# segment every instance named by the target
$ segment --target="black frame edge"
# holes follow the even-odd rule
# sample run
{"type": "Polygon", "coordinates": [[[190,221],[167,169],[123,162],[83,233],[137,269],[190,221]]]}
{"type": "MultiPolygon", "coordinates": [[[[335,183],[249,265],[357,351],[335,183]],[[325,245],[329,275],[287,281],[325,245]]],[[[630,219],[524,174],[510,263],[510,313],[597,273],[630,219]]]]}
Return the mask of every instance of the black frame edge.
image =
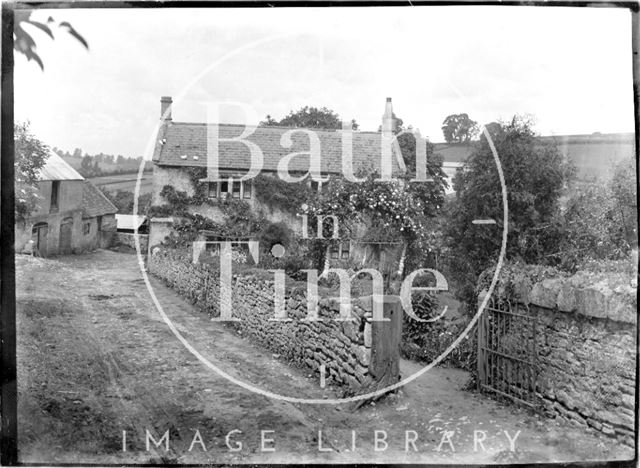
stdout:
{"type": "Polygon", "coordinates": [[[0,205],[1,209],[0,226],[0,262],[2,275],[0,281],[0,351],[2,362],[0,382],[1,382],[0,410],[1,420],[0,453],[0,465],[7,466],[17,464],[17,391],[16,346],[15,285],[14,230],[15,212],[14,205],[14,116],[13,75],[14,61],[13,50],[14,42],[13,38],[14,12],[11,5],[3,3],[2,10],[1,101],[1,121],[0,146],[1,153],[0,172],[1,179],[0,188],[0,205]]]}

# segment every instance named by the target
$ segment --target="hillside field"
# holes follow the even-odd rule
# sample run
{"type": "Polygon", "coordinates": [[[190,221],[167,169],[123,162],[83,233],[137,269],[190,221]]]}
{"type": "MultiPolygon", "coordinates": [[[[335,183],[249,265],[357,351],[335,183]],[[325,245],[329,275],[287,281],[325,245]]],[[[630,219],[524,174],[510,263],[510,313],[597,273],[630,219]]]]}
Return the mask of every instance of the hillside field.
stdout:
{"type": "MultiPolygon", "coordinates": [[[[134,192],[138,175],[135,172],[130,174],[122,174],[105,176],[90,178],[89,180],[102,190],[111,192],[124,191],[134,192]]],[[[144,172],[142,178],[140,188],[140,194],[152,193],[152,172],[144,172]]]]}

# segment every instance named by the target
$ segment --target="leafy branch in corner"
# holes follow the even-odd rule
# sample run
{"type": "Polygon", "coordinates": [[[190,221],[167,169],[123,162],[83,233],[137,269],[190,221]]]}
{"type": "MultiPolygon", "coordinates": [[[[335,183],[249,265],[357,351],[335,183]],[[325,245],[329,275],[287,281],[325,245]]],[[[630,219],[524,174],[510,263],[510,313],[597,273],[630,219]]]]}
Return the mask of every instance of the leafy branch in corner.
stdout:
{"type": "Polygon", "coordinates": [[[67,21],[57,22],[50,16],[45,23],[32,19],[33,11],[15,10],[14,37],[14,47],[15,51],[24,55],[28,61],[34,60],[40,67],[44,71],[44,65],[42,60],[36,50],[36,42],[28,31],[23,27],[27,25],[31,26],[43,32],[53,40],[55,39],[52,28],[57,25],[56,27],[64,30],[73,37],[88,50],[89,46],[88,43],[80,33],[67,21]]]}

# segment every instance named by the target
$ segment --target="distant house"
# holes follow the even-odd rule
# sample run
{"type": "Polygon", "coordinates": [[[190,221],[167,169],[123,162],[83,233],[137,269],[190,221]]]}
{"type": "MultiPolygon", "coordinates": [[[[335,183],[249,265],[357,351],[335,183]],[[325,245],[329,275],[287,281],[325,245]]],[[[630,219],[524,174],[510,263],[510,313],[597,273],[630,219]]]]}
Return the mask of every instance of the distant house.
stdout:
{"type": "MultiPolygon", "coordinates": [[[[161,116],[163,120],[157,138],[153,158],[153,188],[152,205],[162,205],[166,203],[161,193],[164,186],[171,185],[176,191],[184,191],[191,197],[195,192],[194,182],[187,171],[192,168],[206,168],[210,134],[213,127],[218,133],[219,138],[218,169],[223,181],[203,180],[195,183],[206,183],[209,200],[214,202],[189,207],[190,212],[199,214],[215,221],[223,220],[224,215],[215,202],[227,197],[246,201],[253,211],[262,213],[273,222],[284,222],[296,231],[300,232],[300,218],[296,218],[295,214],[261,203],[252,180],[243,181],[237,180],[250,170],[251,154],[246,144],[228,139],[237,138],[246,130],[252,133],[245,139],[260,148],[264,158],[261,174],[277,177],[277,167],[286,155],[308,152],[310,147],[309,136],[303,132],[311,131],[319,138],[322,176],[342,177],[342,132],[338,130],[312,129],[276,127],[248,127],[241,125],[173,122],[171,114],[172,99],[164,96],[161,100],[161,116]],[[292,141],[289,147],[285,143],[289,135],[292,141]]],[[[352,151],[354,172],[361,168],[381,171],[381,158],[382,132],[370,132],[354,131],[352,135],[352,151]]],[[[290,175],[299,176],[310,171],[309,154],[301,154],[292,158],[288,166],[290,175]]],[[[391,132],[393,123],[391,99],[388,97],[382,121],[383,132],[391,132]]],[[[399,154],[392,150],[390,165],[393,174],[398,174],[401,170],[398,160],[399,154]]],[[[321,184],[307,179],[309,186],[322,190],[321,184]]],[[[349,251],[346,246],[340,256],[347,256],[349,251]]],[[[156,225],[151,219],[151,225],[154,229],[156,225]]],[[[152,231],[151,238],[156,239],[152,231]]]]}
{"type": "Polygon", "coordinates": [[[40,198],[35,211],[23,222],[17,222],[15,228],[15,252],[32,252],[36,255],[45,256],[78,253],[99,248],[105,248],[111,245],[116,228],[115,219],[116,207],[106,198],[102,192],[89,181],[85,179],[59,156],[51,152],[38,177],[38,194],[40,198]]]}

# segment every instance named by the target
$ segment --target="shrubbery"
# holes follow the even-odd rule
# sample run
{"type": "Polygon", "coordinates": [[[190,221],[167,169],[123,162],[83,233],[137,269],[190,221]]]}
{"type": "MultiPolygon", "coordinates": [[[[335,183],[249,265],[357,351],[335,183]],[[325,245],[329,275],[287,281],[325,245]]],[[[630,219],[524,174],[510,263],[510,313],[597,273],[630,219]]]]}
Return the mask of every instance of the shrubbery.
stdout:
{"type": "MultiPolygon", "coordinates": [[[[413,319],[407,314],[403,312],[403,325],[401,351],[405,357],[425,362],[431,362],[446,350],[449,345],[457,338],[468,324],[468,319],[462,318],[452,321],[443,317],[431,322],[419,322],[413,319]]],[[[475,334],[473,329],[469,336],[465,337],[457,347],[444,359],[443,363],[468,370],[472,370],[475,366],[475,334]]],[[[414,292],[412,296],[412,303],[415,315],[421,319],[434,319],[442,312],[442,308],[438,306],[437,298],[427,292],[414,292]]]]}

